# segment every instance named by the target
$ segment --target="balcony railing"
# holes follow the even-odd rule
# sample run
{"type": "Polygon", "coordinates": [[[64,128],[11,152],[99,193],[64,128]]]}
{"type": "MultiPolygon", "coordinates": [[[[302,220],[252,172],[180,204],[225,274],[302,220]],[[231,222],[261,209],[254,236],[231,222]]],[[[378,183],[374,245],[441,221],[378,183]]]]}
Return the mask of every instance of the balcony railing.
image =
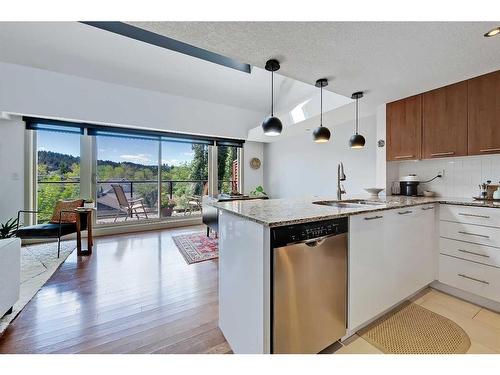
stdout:
{"type": "MultiPolygon", "coordinates": [[[[120,222],[125,221],[126,212],[120,212],[117,199],[111,184],[120,184],[129,199],[142,199],[146,214],[139,210],[139,220],[148,219],[174,219],[187,216],[192,217],[201,215],[201,196],[207,193],[206,185],[208,180],[162,180],[160,206],[158,211],[158,180],[133,180],[118,179],[114,180],[97,180],[96,188],[97,223],[120,222]]],[[[79,180],[47,181],[38,181],[39,197],[38,203],[39,209],[43,207],[39,216],[39,222],[50,220],[55,203],[58,199],[70,199],[79,197],[79,180]],[[41,192],[45,185],[59,188],[51,190],[50,197],[54,202],[41,202],[40,198],[44,196],[41,192]],[[75,188],[67,188],[72,186],[75,188]]],[[[231,180],[218,180],[219,191],[226,192],[237,189],[237,181],[231,180]]]]}

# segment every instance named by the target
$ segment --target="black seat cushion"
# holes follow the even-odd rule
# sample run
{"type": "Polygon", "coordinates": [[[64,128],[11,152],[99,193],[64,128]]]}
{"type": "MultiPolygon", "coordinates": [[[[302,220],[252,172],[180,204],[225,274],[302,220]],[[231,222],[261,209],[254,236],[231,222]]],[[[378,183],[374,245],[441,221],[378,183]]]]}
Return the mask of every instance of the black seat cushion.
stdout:
{"type": "MultiPolygon", "coordinates": [[[[59,231],[59,224],[49,223],[41,224],[19,228],[16,234],[17,237],[22,238],[27,238],[50,237],[58,237],[59,231]]],[[[76,231],[76,223],[61,223],[61,236],[77,232],[76,231]]]]}

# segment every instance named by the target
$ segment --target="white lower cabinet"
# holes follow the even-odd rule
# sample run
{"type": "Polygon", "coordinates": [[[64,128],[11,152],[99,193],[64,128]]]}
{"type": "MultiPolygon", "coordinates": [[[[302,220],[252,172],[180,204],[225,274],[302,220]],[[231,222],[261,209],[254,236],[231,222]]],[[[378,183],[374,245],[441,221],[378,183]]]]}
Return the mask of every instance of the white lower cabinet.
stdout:
{"type": "Polygon", "coordinates": [[[498,268],[469,261],[442,254],[439,259],[439,281],[443,283],[457,288],[495,301],[500,302],[500,269],[498,268]]]}
{"type": "Polygon", "coordinates": [[[439,241],[439,247],[440,253],[462,259],[497,267],[500,268],[500,248],[466,242],[454,239],[440,238],[439,241]]]}
{"type": "Polygon", "coordinates": [[[496,208],[490,208],[444,205],[440,212],[439,267],[439,282],[469,292],[496,302],[500,302],[500,210],[496,208]]]}
{"type": "Polygon", "coordinates": [[[354,329],[358,327],[420,289],[427,285],[435,279],[436,269],[435,247],[436,239],[436,222],[435,205],[426,205],[407,208],[382,211],[363,215],[350,216],[349,239],[349,301],[348,324],[349,329],[354,329]]]}
{"type": "Polygon", "coordinates": [[[349,217],[349,283],[348,328],[353,331],[435,280],[445,284],[500,303],[500,223],[500,209],[475,207],[442,205],[435,204],[387,210],[349,217]]]}
{"type": "Polygon", "coordinates": [[[384,231],[388,211],[383,211],[379,213],[351,216],[349,224],[349,253],[348,260],[349,271],[348,276],[349,280],[348,299],[348,329],[353,329],[370,319],[391,304],[396,283],[393,273],[386,271],[397,266],[396,261],[387,246],[384,231]]]}

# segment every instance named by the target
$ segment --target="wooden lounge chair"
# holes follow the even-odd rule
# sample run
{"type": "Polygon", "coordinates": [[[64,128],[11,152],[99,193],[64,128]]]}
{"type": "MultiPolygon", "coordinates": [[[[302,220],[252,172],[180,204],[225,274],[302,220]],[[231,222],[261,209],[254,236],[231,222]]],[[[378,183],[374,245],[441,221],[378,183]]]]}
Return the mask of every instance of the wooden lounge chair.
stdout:
{"type": "MultiPolygon", "coordinates": [[[[52,238],[57,238],[58,241],[57,252],[58,259],[60,255],[60,247],[61,237],[78,232],[76,213],[74,208],[83,206],[84,199],[78,199],[71,201],[58,201],[53,214],[52,218],[49,223],[45,223],[20,227],[19,225],[21,213],[29,213],[34,214],[39,213],[39,211],[29,210],[19,210],[17,216],[17,220],[16,237],[23,239],[52,238]]],[[[85,221],[82,225],[81,230],[85,230],[88,228],[85,221]]]]}
{"type": "Polygon", "coordinates": [[[148,216],[143,203],[143,198],[130,199],[126,197],[125,193],[122,186],[118,184],[111,184],[114,191],[119,204],[119,208],[114,219],[115,223],[121,212],[126,213],[125,220],[126,221],[130,215],[131,218],[135,214],[138,220],[140,219],[138,209],[145,215],[147,220],[148,216]]]}
{"type": "Polygon", "coordinates": [[[188,211],[190,216],[191,214],[192,216],[193,211],[198,211],[202,212],[202,195],[204,195],[208,195],[208,185],[206,182],[203,187],[203,191],[201,195],[193,195],[188,197],[187,208],[184,212],[184,216],[188,211]]]}

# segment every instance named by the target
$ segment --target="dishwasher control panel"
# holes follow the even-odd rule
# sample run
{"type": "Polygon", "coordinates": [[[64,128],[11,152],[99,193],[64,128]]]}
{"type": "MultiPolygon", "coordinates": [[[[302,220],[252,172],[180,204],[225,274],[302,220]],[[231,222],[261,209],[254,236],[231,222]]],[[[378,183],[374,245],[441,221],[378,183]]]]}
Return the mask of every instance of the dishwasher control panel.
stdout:
{"type": "Polygon", "coordinates": [[[328,220],[310,223],[298,224],[274,228],[271,233],[271,240],[273,248],[279,247],[294,243],[309,241],[323,237],[336,235],[344,233],[347,233],[348,227],[347,218],[340,218],[338,219],[328,220]]]}

